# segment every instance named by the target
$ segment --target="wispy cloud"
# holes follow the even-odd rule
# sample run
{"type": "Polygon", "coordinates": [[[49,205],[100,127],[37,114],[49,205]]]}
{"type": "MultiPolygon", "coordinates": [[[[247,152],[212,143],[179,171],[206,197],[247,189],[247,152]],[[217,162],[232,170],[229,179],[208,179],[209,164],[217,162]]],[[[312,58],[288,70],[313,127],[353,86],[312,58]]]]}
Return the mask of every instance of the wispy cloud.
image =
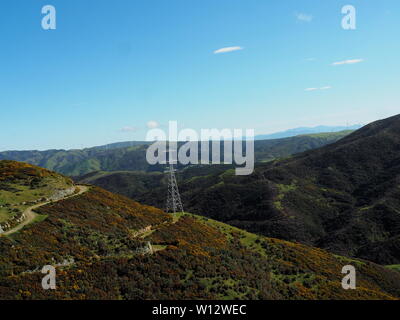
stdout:
{"type": "Polygon", "coordinates": [[[305,22],[311,22],[313,20],[313,16],[309,14],[301,13],[295,13],[295,15],[298,21],[305,22]]]}
{"type": "Polygon", "coordinates": [[[303,91],[311,92],[312,91],[324,90],[328,90],[332,88],[332,86],[323,86],[325,87],[315,88],[307,88],[303,91]]]}
{"type": "Polygon", "coordinates": [[[147,124],[146,124],[149,129],[154,129],[159,127],[159,123],[157,121],[151,120],[152,121],[148,121],[147,124]]]}
{"type": "Polygon", "coordinates": [[[360,63],[364,61],[364,59],[349,59],[351,60],[346,60],[332,63],[332,65],[336,66],[338,65],[342,65],[353,64],[360,63]]]}
{"type": "Polygon", "coordinates": [[[233,46],[231,47],[227,47],[221,48],[217,50],[216,50],[212,53],[217,54],[226,53],[242,50],[245,48],[238,46],[233,46]]]}
{"type": "Polygon", "coordinates": [[[122,128],[121,127],[120,131],[125,133],[132,132],[136,132],[137,130],[137,128],[135,127],[130,126],[126,126],[122,128]]]}

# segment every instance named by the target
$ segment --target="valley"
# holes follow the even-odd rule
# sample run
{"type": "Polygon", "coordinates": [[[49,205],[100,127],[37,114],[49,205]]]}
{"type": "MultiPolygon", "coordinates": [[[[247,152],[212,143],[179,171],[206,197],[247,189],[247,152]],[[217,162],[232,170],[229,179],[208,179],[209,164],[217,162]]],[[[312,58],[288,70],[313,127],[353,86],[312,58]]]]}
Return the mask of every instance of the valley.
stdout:
{"type": "MultiPolygon", "coordinates": [[[[312,151],[298,145],[302,138],[309,142],[309,136],[283,142],[269,141],[267,149],[257,149],[271,155],[268,161],[259,161],[252,176],[236,176],[231,165],[203,165],[180,168],[177,177],[186,212],[173,215],[163,212],[167,179],[164,173],[133,170],[96,171],[71,179],[60,174],[25,163],[7,160],[0,161],[0,192],[4,219],[13,219],[13,207],[25,213],[24,219],[0,236],[0,299],[268,299],[286,300],[297,299],[400,299],[400,282],[398,245],[400,236],[398,170],[400,155],[400,115],[374,123],[312,151]],[[43,291],[40,287],[40,265],[56,264],[58,291],[43,291]],[[342,267],[352,265],[357,269],[357,290],[342,290],[342,267]],[[276,160],[271,150],[286,150],[292,144],[305,151],[276,160]]],[[[131,152],[117,147],[119,153],[131,152]]],[[[135,152],[144,146],[134,146],[135,152]]]]}
{"type": "MultiPolygon", "coordinates": [[[[206,217],[187,213],[172,216],[159,209],[138,203],[95,186],[79,194],[34,208],[37,214],[46,218],[28,225],[14,233],[0,238],[0,299],[213,299],[395,299],[400,297],[400,273],[364,260],[357,260],[335,255],[323,250],[300,244],[257,235],[206,217]],[[57,290],[42,290],[40,283],[42,275],[37,268],[50,263],[57,265],[57,290]],[[349,263],[357,265],[358,290],[345,290],[341,289],[342,267],[349,263]],[[150,243],[152,250],[146,249],[150,243]]],[[[18,163],[1,161],[0,176],[9,171],[8,166],[19,168],[18,163]]],[[[34,167],[39,176],[48,171],[34,167]]],[[[19,170],[14,170],[14,175],[20,176],[19,170]]]]}
{"type": "MultiPolygon", "coordinates": [[[[117,143],[105,146],[91,148],[78,150],[58,150],[36,151],[8,151],[0,152],[0,160],[12,160],[25,162],[52,170],[68,176],[81,176],[96,171],[130,171],[153,172],[164,172],[164,165],[151,165],[147,163],[146,156],[146,151],[150,143],[148,142],[127,142],[125,143],[117,143]]],[[[280,139],[255,141],[255,160],[258,162],[265,162],[280,158],[288,157],[296,153],[317,148],[336,141],[351,133],[353,131],[340,131],[342,132],[323,133],[292,137],[280,139]]]]}
{"type": "Polygon", "coordinates": [[[281,317],[340,316],[372,310],[381,316],[390,301],[400,301],[400,161],[399,54],[400,0],[359,1],[346,5],[343,1],[293,0],[286,1],[244,0],[151,1],[105,0],[54,1],[50,2],[2,0],[0,102],[2,122],[0,126],[0,307],[9,305],[12,316],[24,310],[31,316],[78,316],[76,304],[81,304],[93,318],[96,312],[111,318],[123,313],[143,319],[155,318],[210,319],[221,315],[243,319],[256,319],[277,313],[281,317]],[[379,299],[384,306],[378,308],[374,301],[379,299]]]}
{"type": "MultiPolygon", "coordinates": [[[[297,154],[289,158],[256,164],[255,173],[247,177],[236,177],[230,167],[218,166],[203,166],[191,167],[180,170],[177,177],[183,202],[187,211],[203,215],[258,234],[320,247],[339,254],[371,260],[386,265],[400,264],[400,201],[399,187],[400,141],[400,116],[396,116],[372,123],[343,138],[332,144],[297,154]]],[[[153,173],[149,174],[141,172],[97,172],[81,177],[76,180],[97,185],[113,192],[122,194],[138,201],[161,208],[165,206],[166,181],[164,175],[153,173]]]]}

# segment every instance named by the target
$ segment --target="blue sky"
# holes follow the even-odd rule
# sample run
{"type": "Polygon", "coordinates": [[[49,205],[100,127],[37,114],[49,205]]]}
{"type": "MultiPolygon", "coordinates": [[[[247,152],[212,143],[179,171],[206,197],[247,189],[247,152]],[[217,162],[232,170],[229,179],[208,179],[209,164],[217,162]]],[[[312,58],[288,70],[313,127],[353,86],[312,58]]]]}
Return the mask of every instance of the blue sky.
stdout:
{"type": "Polygon", "coordinates": [[[324,0],[139,0],[45,0],[2,0],[0,6],[0,107],[2,118],[0,129],[0,150],[23,149],[80,148],[120,141],[143,140],[149,123],[166,127],[169,120],[177,120],[181,126],[199,130],[203,128],[254,128],[257,134],[268,133],[300,126],[361,124],[400,113],[399,85],[400,65],[400,2],[396,0],[324,0]],[[351,3],[357,10],[357,30],[342,30],[341,25],[341,7],[351,3]],[[55,6],[57,13],[57,29],[45,31],[41,27],[41,8],[48,4],[55,6]],[[241,50],[215,54],[216,49],[239,46],[241,50]],[[347,64],[333,65],[344,60],[347,64]]]}

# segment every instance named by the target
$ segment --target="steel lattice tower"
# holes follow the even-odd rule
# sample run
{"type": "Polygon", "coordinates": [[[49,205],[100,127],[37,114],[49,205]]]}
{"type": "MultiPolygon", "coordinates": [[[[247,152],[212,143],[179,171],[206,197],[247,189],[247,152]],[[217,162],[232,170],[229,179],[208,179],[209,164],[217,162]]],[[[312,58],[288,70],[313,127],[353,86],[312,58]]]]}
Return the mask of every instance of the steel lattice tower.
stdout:
{"type": "Polygon", "coordinates": [[[166,171],[168,174],[168,192],[167,199],[166,212],[169,212],[174,214],[178,212],[184,212],[182,203],[175,174],[176,170],[173,165],[173,161],[170,161],[168,170],[166,171]]]}

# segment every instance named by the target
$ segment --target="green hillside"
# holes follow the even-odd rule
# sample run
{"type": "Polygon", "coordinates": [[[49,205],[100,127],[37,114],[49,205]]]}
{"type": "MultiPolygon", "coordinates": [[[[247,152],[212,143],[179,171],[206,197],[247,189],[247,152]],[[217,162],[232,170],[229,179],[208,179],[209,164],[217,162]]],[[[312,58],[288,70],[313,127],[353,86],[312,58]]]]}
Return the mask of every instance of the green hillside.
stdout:
{"type": "Polygon", "coordinates": [[[40,199],[51,197],[57,190],[70,188],[73,184],[71,179],[62,176],[41,168],[24,163],[19,163],[11,161],[0,161],[0,224],[8,221],[12,224],[16,224],[14,220],[20,216],[25,209],[40,199]]]}
{"type": "MultiPolygon", "coordinates": [[[[187,208],[195,212],[206,212],[210,216],[258,233],[290,240],[295,240],[325,248],[338,253],[364,258],[385,264],[398,264],[400,260],[400,177],[400,115],[373,123],[331,145],[301,154],[290,159],[258,166],[255,173],[250,177],[218,176],[219,182],[206,185],[217,178],[196,180],[197,190],[190,182],[181,186],[187,208]]],[[[150,192],[147,199],[154,197],[150,192]]]]}
{"type": "MultiPolygon", "coordinates": [[[[77,150],[19,151],[12,151],[0,152],[0,160],[12,160],[25,162],[52,170],[70,176],[79,176],[87,174],[94,171],[125,171],[164,172],[164,166],[152,166],[147,163],[146,158],[146,151],[149,143],[139,142],[125,142],[106,146],[77,150]]],[[[287,157],[293,154],[320,147],[327,144],[332,143],[348,135],[351,131],[340,132],[293,137],[283,139],[255,141],[255,152],[256,160],[261,162],[268,161],[278,158],[287,157]]]]}
{"type": "MultiPolygon", "coordinates": [[[[254,173],[250,176],[235,176],[232,170],[216,166],[184,169],[178,175],[178,180],[185,207],[188,211],[207,216],[256,233],[287,240],[293,240],[327,249],[340,254],[362,258],[389,265],[400,264],[400,116],[390,118],[373,123],[349,135],[335,143],[282,160],[257,165],[254,173]]],[[[90,182],[145,203],[159,207],[164,207],[166,187],[163,178],[150,177],[117,173],[110,176],[91,180],[90,182]],[[143,192],[143,181],[147,182],[150,187],[143,192]]]]}
{"type": "Polygon", "coordinates": [[[14,235],[0,237],[0,299],[392,299],[400,297],[400,273],[367,261],[351,260],[311,247],[256,235],[207,218],[189,214],[172,216],[152,207],[142,205],[124,197],[116,195],[93,186],[89,191],[77,196],[49,204],[37,210],[39,214],[48,218],[25,227],[14,235]],[[41,267],[49,264],[57,265],[57,290],[43,290],[41,286],[41,267]],[[357,270],[357,290],[345,290],[341,288],[342,266],[353,264],[357,270]]]}

